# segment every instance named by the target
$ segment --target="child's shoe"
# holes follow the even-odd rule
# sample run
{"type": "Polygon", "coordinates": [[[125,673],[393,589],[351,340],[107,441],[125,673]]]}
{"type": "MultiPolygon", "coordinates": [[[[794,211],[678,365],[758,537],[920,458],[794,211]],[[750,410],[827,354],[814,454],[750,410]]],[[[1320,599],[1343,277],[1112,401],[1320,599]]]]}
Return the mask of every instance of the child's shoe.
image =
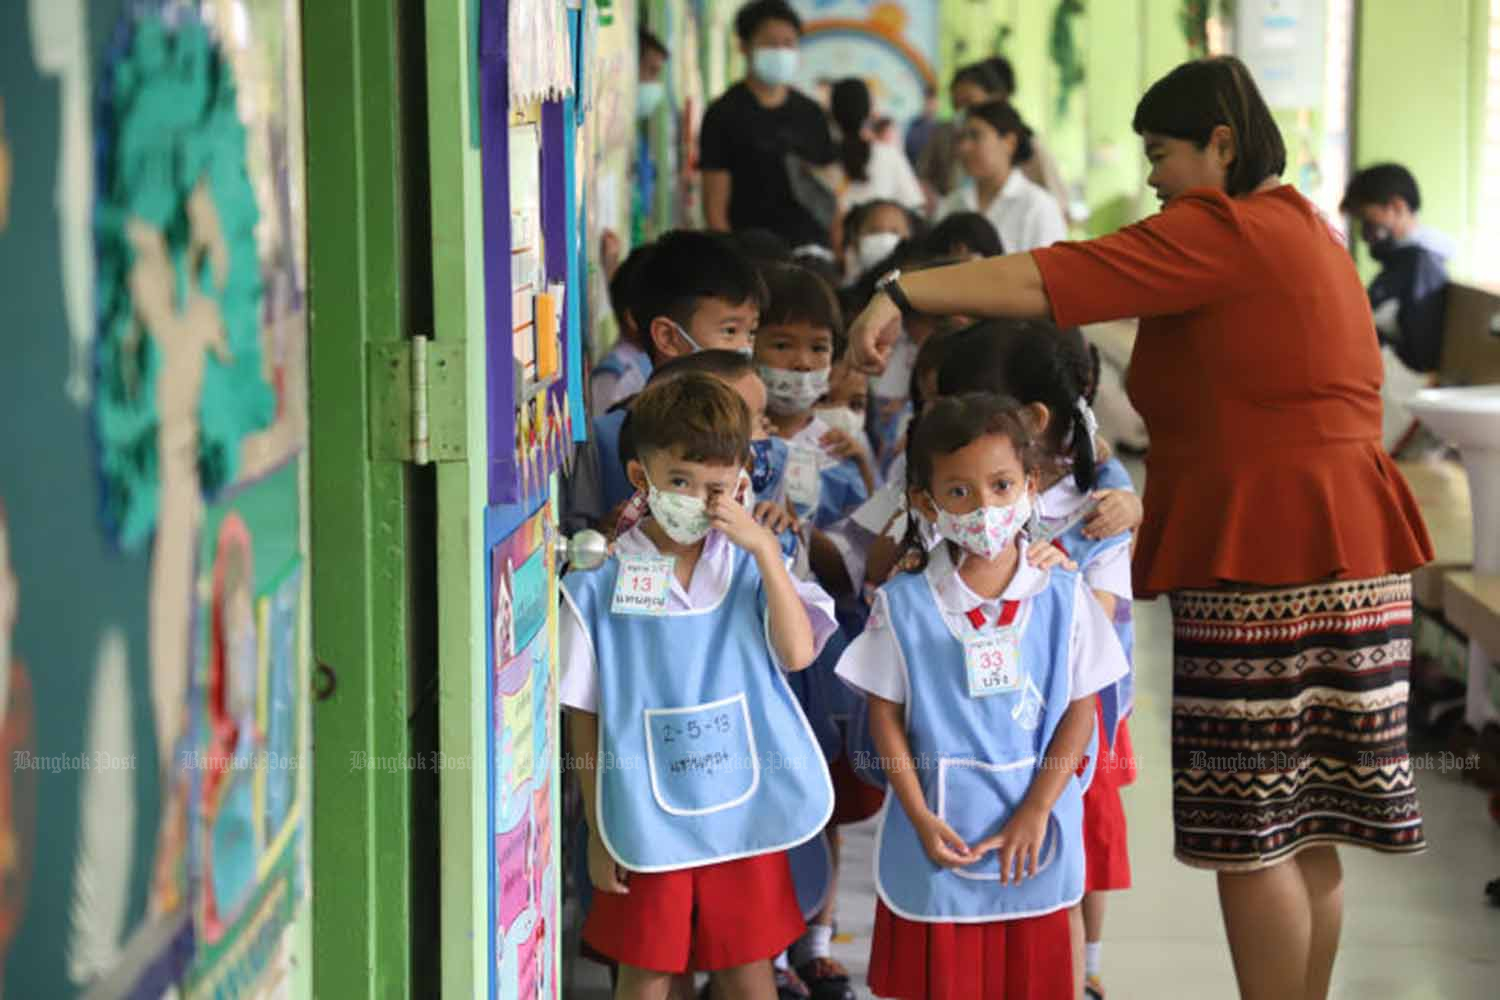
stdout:
{"type": "Polygon", "coordinates": [[[1105,995],[1102,981],[1098,975],[1087,975],[1085,981],[1084,992],[1085,1000],[1104,1000],[1105,995]]]}
{"type": "Polygon", "coordinates": [[[809,990],[812,1000],[855,1000],[855,994],[850,982],[851,978],[846,968],[836,960],[827,957],[814,959],[798,967],[797,972],[809,990]]]}

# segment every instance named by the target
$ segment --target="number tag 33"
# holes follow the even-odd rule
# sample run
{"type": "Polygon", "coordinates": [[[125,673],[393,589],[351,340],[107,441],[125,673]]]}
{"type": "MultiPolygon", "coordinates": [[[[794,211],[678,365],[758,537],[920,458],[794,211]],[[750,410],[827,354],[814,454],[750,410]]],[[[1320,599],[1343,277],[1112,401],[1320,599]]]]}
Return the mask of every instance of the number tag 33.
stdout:
{"type": "Polygon", "coordinates": [[[971,697],[984,697],[1018,690],[1022,683],[1020,656],[1019,628],[1007,628],[975,636],[965,642],[965,656],[969,693],[971,697]]]}
{"type": "Polygon", "coordinates": [[[673,557],[657,555],[626,555],[619,558],[619,568],[611,608],[613,614],[660,615],[666,611],[675,561],[673,557]]]}

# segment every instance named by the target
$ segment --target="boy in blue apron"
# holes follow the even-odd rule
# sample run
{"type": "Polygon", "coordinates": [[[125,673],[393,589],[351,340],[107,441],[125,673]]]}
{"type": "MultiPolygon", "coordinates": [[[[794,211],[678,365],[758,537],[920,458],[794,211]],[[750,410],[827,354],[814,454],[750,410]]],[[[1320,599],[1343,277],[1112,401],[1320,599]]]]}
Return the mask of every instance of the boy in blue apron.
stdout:
{"type": "Polygon", "coordinates": [[[1036,482],[1031,437],[1014,402],[983,393],[939,399],[926,408],[911,430],[908,473],[911,503],[933,522],[945,542],[928,553],[913,529],[908,538],[919,568],[900,575],[879,590],[866,628],[841,659],[837,674],[869,698],[870,724],[889,786],[877,841],[877,913],[869,984],[876,994],[917,1000],[939,996],[1068,1000],[1076,997],[1068,912],[1083,896],[1082,794],[1094,735],[1094,695],[1128,670],[1110,623],[1077,574],[1028,566],[1021,535],[1031,510],[1036,482]]]}
{"type": "Polygon", "coordinates": [[[583,935],[590,947],[620,963],[619,996],[658,995],[672,976],[693,970],[714,972],[727,996],[759,997],[775,993],[770,961],[804,930],[785,852],[819,835],[832,811],[832,789],[821,751],[783,673],[808,667],[834,627],[831,602],[817,587],[792,580],[778,539],[744,507],[750,446],[749,410],[733,390],[711,377],[694,372],[646,388],[632,406],[632,433],[639,457],[629,464],[630,481],[648,496],[650,516],[617,540],[613,558],[599,569],[563,578],[561,702],[572,711],[572,744],[584,760],[580,772],[589,827],[589,873],[595,892],[583,935]]]}

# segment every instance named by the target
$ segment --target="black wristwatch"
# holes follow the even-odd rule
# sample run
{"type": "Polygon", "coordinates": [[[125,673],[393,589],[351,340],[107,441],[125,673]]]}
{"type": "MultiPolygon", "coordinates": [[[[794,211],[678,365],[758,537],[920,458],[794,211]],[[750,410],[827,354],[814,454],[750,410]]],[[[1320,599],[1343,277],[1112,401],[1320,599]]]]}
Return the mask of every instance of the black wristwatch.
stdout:
{"type": "Polygon", "coordinates": [[[895,269],[883,276],[876,282],[875,289],[876,293],[884,293],[898,308],[903,318],[909,318],[917,313],[898,283],[901,276],[900,269],[895,269]]]}

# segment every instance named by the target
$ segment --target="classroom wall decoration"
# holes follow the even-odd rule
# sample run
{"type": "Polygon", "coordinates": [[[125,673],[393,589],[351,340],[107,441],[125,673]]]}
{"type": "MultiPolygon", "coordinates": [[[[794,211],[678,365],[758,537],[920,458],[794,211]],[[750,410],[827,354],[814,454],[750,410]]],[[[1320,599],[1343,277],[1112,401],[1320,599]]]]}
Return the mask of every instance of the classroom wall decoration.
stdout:
{"type": "Polygon", "coordinates": [[[101,0],[32,0],[0,6],[0,206],[0,299],[7,303],[0,395],[24,413],[27,432],[0,439],[0,747],[7,749],[0,772],[0,966],[6,995],[70,997],[107,984],[124,995],[247,996],[274,989],[289,976],[293,924],[307,915],[306,601],[305,522],[306,343],[299,29],[297,0],[207,0],[167,4],[101,0]]]}
{"type": "Polygon", "coordinates": [[[854,76],[864,79],[869,86],[876,115],[888,115],[901,124],[921,115],[925,87],[936,84],[935,71],[938,49],[939,5],[925,0],[794,0],[793,6],[805,21],[798,86],[810,95],[817,92],[818,81],[854,76]]]}
{"type": "Polygon", "coordinates": [[[500,1000],[555,998],[558,994],[558,954],[560,927],[558,850],[555,835],[558,802],[559,713],[556,680],[557,642],[552,510],[544,506],[491,548],[487,572],[490,596],[491,729],[493,745],[490,773],[493,860],[492,898],[494,975],[492,995],[500,1000]]]}

